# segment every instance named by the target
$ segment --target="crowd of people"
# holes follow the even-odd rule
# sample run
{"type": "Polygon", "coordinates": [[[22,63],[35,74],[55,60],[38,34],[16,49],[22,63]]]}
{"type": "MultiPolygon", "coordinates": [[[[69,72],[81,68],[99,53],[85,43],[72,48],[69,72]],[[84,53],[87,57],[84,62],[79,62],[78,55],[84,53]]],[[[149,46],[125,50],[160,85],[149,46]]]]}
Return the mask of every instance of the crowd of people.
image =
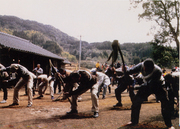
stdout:
{"type": "Polygon", "coordinates": [[[106,63],[103,65],[101,67],[98,61],[95,69],[87,70],[79,70],[71,71],[67,69],[53,67],[51,70],[51,74],[49,75],[44,74],[42,69],[38,63],[37,66],[34,70],[30,71],[24,66],[17,64],[11,64],[10,66],[6,67],[1,64],[0,67],[0,83],[2,90],[3,88],[4,95],[3,99],[0,103],[5,103],[7,100],[7,83],[12,80],[8,78],[10,73],[16,73],[17,79],[14,89],[13,102],[10,106],[19,105],[19,90],[24,86],[26,86],[26,91],[28,98],[28,103],[27,107],[31,107],[33,103],[32,98],[37,90],[39,95],[38,99],[41,99],[48,86],[50,89],[50,97],[53,101],[56,91],[58,85],[58,93],[61,93],[63,91],[63,96],[62,100],[68,99],[71,105],[71,110],[66,114],[77,114],[78,112],[77,106],[78,98],[84,93],[90,89],[91,94],[92,106],[93,117],[96,118],[99,116],[99,101],[100,93],[102,90],[102,99],[106,99],[107,88],[111,94],[111,86],[117,84],[115,91],[115,95],[117,102],[113,107],[123,107],[121,94],[127,89],[132,103],[131,110],[131,120],[127,124],[127,126],[133,126],[138,124],[139,120],[141,105],[144,101],[147,101],[148,96],[152,94],[156,94],[156,99],[161,102],[162,113],[165,123],[167,127],[173,129],[171,118],[178,114],[174,109],[174,103],[179,107],[179,72],[173,72],[169,74],[165,74],[165,71],[155,64],[152,59],[146,59],[146,60],[132,67],[125,66],[121,65],[119,61],[115,66],[110,64],[110,66],[106,63]],[[178,100],[175,103],[175,97],[178,100]],[[134,90],[138,90],[135,94],[134,90]],[[68,98],[71,97],[71,100],[68,98]]]}
{"type": "Polygon", "coordinates": [[[165,123],[168,128],[174,128],[171,122],[171,118],[179,116],[178,115],[178,110],[174,111],[174,104],[176,104],[176,107],[179,107],[179,72],[180,72],[178,68],[173,68],[171,73],[166,73],[166,70],[161,68],[155,64],[154,63],[152,59],[146,59],[146,60],[134,66],[129,67],[127,66],[123,66],[119,65],[119,61],[118,63],[114,65],[106,66],[108,64],[102,65],[101,69],[99,66],[99,71],[103,71],[104,67],[105,68],[105,72],[109,77],[111,81],[111,85],[114,85],[114,83],[117,83],[117,87],[115,90],[115,96],[118,102],[113,107],[123,107],[121,93],[125,91],[127,88],[132,103],[131,110],[131,121],[127,123],[127,126],[130,126],[137,125],[139,121],[139,117],[140,113],[141,105],[144,101],[147,101],[148,96],[152,94],[155,94],[156,98],[156,102],[161,102],[161,107],[162,115],[164,119],[165,123]],[[134,90],[138,90],[136,94],[135,95],[134,90]],[[136,83],[139,86],[135,86],[136,83]],[[124,72],[125,70],[126,68],[126,72],[124,72]],[[121,67],[116,67],[119,66],[121,67]],[[175,101],[176,98],[176,103],[175,101]]]}

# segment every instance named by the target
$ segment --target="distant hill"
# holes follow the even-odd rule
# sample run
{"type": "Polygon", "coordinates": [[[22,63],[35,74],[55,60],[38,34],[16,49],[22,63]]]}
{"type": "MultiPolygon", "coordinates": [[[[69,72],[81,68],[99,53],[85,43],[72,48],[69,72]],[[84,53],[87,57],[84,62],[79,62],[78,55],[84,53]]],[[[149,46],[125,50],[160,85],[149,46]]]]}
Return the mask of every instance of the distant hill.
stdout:
{"type": "Polygon", "coordinates": [[[77,39],[73,37],[68,35],[69,34],[64,33],[58,29],[50,25],[45,25],[41,23],[35,22],[37,21],[24,20],[14,16],[1,16],[0,14],[0,25],[1,29],[5,28],[14,31],[19,31],[17,32],[23,31],[32,30],[40,32],[46,36],[46,38],[50,39],[59,43],[60,44],[62,44],[70,42],[77,41],[77,39]]]}
{"type": "MultiPolygon", "coordinates": [[[[3,32],[23,38],[29,40],[33,43],[42,47],[58,55],[59,55],[69,59],[68,60],[72,62],[76,62],[79,58],[79,41],[78,39],[71,36],[50,25],[45,25],[41,23],[35,22],[37,21],[24,20],[20,18],[13,16],[1,16],[0,14],[0,31],[3,32]]],[[[87,67],[93,67],[96,62],[99,61],[102,63],[106,61],[111,51],[112,51],[111,46],[111,42],[107,41],[106,41],[99,43],[89,43],[85,41],[82,41],[82,53],[81,57],[82,61],[82,66],[87,67]]],[[[152,47],[150,44],[146,43],[125,43],[120,45],[123,52],[126,64],[133,64],[143,59],[151,56],[152,47]]]]}
{"type": "Polygon", "coordinates": [[[1,16],[0,14],[0,31],[3,32],[13,35],[29,40],[33,43],[42,47],[54,53],[62,56],[63,53],[62,52],[66,51],[67,45],[70,41],[72,43],[77,41],[79,40],[69,35],[65,33],[64,33],[58,29],[50,25],[45,25],[41,23],[35,22],[37,21],[24,20],[14,16],[1,16]],[[63,49],[64,48],[66,49],[63,49]]]}

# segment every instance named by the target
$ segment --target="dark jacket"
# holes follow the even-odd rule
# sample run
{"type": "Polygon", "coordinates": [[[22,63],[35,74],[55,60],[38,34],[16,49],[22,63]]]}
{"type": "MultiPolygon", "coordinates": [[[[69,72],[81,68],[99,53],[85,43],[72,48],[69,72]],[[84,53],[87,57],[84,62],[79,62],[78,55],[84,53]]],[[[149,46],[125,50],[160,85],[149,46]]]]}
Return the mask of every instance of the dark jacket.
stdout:
{"type": "MultiPolygon", "coordinates": [[[[72,95],[77,94],[84,90],[88,90],[88,89],[92,88],[93,85],[96,84],[97,80],[95,76],[90,74],[88,71],[87,71],[80,70],[76,72],[80,75],[80,80],[76,82],[73,83],[78,83],[79,85],[79,87],[75,90],[70,93],[72,95]]],[[[73,74],[72,72],[71,76],[73,74]]]]}
{"type": "Polygon", "coordinates": [[[147,75],[145,71],[143,69],[144,66],[143,63],[144,62],[140,63],[133,67],[127,70],[128,75],[129,74],[140,73],[141,72],[143,77],[142,77],[144,82],[148,82],[149,83],[153,81],[159,81],[160,80],[162,75],[162,71],[160,67],[156,65],[154,65],[154,70],[152,71],[153,72],[147,75]]]}
{"type": "Polygon", "coordinates": [[[3,71],[7,71],[10,72],[8,71],[15,72],[17,73],[17,76],[24,78],[28,78],[30,74],[31,73],[27,70],[28,69],[23,66],[19,64],[12,64],[8,67],[0,69],[3,71]]]}

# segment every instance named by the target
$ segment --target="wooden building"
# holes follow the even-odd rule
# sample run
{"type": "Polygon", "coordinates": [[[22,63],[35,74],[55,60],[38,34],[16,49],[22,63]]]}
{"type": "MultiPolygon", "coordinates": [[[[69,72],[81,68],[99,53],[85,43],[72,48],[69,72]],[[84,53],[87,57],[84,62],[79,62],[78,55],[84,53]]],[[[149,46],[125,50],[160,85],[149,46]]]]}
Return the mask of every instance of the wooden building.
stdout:
{"type": "Polygon", "coordinates": [[[38,65],[36,64],[41,64],[41,66],[43,69],[45,74],[48,74],[49,70],[49,59],[51,59],[54,65],[55,66],[59,68],[65,66],[65,64],[70,64],[70,62],[59,56],[48,51],[44,49],[39,46],[35,45],[29,41],[15,36],[0,32],[0,63],[4,65],[6,67],[13,63],[18,63],[24,66],[29,70],[31,71],[38,65]]]}

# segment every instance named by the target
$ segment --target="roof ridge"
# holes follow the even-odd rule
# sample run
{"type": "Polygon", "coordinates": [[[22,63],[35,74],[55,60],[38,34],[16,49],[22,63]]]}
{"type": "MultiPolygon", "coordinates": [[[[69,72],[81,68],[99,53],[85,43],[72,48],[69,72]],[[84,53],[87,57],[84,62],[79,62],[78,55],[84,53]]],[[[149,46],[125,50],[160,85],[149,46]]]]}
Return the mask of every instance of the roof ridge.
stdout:
{"type": "Polygon", "coordinates": [[[4,46],[5,47],[11,48],[16,50],[18,51],[22,51],[35,54],[37,55],[46,56],[44,57],[49,57],[57,59],[64,60],[64,58],[59,56],[60,55],[58,55],[47,50],[42,47],[32,43],[29,41],[22,38],[20,38],[16,36],[9,34],[1,32],[0,31],[0,36],[2,36],[2,38],[0,38],[0,44],[4,46]],[[17,43],[18,42],[20,43],[17,43]]]}

